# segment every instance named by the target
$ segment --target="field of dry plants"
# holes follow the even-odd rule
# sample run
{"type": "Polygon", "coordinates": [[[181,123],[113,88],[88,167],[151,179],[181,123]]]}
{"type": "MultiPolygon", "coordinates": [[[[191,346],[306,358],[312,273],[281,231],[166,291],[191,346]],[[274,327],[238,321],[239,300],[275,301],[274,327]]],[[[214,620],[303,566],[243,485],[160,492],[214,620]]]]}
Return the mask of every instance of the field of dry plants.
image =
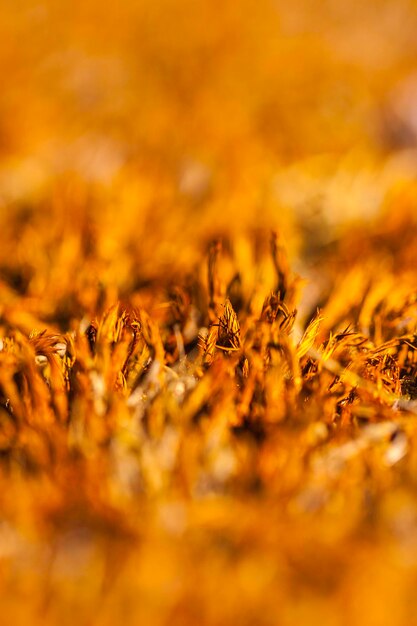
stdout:
{"type": "Polygon", "coordinates": [[[413,0],[350,1],[274,0],[140,0],[136,1],[2,0],[0,7],[0,533],[0,624],[13,626],[416,626],[417,548],[417,3],[413,0]]]}

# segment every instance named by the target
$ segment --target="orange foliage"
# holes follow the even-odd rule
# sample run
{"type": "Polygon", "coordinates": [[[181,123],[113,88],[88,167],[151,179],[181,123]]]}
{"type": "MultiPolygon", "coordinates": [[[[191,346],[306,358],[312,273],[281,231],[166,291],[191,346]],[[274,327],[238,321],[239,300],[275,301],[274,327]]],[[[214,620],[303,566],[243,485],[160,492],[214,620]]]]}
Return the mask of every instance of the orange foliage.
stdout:
{"type": "Polygon", "coordinates": [[[0,623],[17,625],[143,626],[247,626],[338,625],[409,626],[415,625],[414,588],[417,572],[417,425],[417,209],[417,4],[412,0],[295,1],[131,0],[116,2],[23,1],[3,3],[0,24],[0,353],[0,623]]]}

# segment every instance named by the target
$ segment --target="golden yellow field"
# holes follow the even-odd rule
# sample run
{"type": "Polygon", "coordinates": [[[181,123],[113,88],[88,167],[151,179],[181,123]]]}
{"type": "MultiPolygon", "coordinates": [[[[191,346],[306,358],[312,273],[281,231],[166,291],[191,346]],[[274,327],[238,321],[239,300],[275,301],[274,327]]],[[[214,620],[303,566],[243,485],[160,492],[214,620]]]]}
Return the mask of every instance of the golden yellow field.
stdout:
{"type": "Polygon", "coordinates": [[[413,0],[342,1],[282,0],[130,0],[104,3],[97,0],[2,0],[0,10],[0,625],[14,626],[416,626],[417,547],[417,3],[413,0]]]}

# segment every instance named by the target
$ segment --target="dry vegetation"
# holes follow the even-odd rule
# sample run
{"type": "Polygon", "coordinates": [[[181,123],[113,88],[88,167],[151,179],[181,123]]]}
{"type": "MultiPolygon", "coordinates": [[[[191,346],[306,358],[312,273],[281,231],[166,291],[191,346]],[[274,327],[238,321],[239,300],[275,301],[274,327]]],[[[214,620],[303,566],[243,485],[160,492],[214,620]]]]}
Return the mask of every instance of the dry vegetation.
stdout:
{"type": "Polygon", "coordinates": [[[154,626],[412,626],[417,623],[414,598],[417,579],[417,187],[417,6],[410,0],[308,2],[169,0],[114,2],[2,2],[0,26],[0,422],[0,622],[5,625],[154,626]]]}

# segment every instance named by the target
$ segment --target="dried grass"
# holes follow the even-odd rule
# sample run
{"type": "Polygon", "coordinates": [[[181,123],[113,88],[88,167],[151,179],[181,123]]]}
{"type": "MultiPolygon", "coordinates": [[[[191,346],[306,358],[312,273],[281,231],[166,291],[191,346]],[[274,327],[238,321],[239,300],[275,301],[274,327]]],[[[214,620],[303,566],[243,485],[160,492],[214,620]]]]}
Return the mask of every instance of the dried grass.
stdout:
{"type": "Polygon", "coordinates": [[[405,626],[415,625],[414,589],[417,572],[417,327],[416,128],[407,103],[413,103],[416,11],[413,2],[379,2],[377,14],[360,2],[350,16],[337,0],[314,8],[300,0],[296,8],[273,2],[226,4],[160,1],[105,8],[91,0],[75,8],[67,3],[4,9],[4,25],[0,25],[0,60],[7,97],[0,102],[0,179],[3,189],[0,200],[0,576],[1,623],[19,625],[129,626],[215,626],[338,625],[405,626]]]}

